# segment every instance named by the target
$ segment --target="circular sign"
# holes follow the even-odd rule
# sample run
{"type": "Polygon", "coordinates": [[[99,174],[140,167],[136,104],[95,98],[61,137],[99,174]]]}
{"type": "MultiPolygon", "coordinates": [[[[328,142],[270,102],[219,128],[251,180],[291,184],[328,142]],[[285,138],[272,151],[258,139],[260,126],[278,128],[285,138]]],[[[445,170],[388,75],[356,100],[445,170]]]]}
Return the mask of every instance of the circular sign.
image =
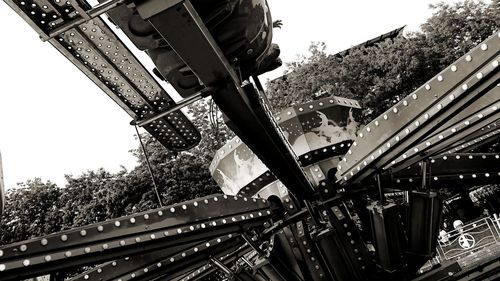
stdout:
{"type": "Polygon", "coordinates": [[[464,249],[469,249],[475,246],[475,240],[473,236],[469,234],[462,234],[459,238],[458,242],[459,242],[460,247],[461,247],[464,249]]]}

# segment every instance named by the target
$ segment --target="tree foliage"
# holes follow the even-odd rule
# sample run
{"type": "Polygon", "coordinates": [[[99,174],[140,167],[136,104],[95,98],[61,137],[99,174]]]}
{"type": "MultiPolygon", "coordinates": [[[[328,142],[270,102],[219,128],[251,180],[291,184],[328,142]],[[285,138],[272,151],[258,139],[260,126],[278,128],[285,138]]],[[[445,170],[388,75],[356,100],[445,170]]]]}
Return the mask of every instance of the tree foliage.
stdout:
{"type": "Polygon", "coordinates": [[[441,3],[431,7],[435,12],[421,27],[421,31],[398,37],[367,48],[360,47],[350,50],[349,54],[341,59],[335,55],[325,53],[325,43],[313,43],[310,48],[311,56],[288,64],[287,74],[268,83],[268,97],[275,110],[279,111],[295,103],[300,103],[331,95],[356,99],[361,102],[363,109],[362,121],[367,122],[380,114],[399,100],[413,91],[472,48],[492,34],[500,24],[498,0],[488,5],[482,2],[465,1],[451,5],[441,3]],[[328,93],[322,95],[315,93],[328,93]]]}

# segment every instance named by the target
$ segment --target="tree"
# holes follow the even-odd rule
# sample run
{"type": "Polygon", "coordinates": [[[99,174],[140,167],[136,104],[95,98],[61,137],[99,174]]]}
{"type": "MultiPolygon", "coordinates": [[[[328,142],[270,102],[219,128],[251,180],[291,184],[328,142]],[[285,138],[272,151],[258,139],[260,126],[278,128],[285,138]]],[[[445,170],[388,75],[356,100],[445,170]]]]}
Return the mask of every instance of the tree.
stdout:
{"type": "Polygon", "coordinates": [[[325,44],[313,43],[310,48],[311,54],[310,58],[302,58],[288,65],[287,74],[281,78],[269,82],[267,94],[275,110],[279,111],[295,103],[305,102],[318,98],[315,93],[325,91],[330,95],[352,98],[361,102],[363,109],[361,121],[366,123],[386,110],[400,99],[413,91],[480,42],[492,34],[500,25],[498,0],[488,5],[482,2],[465,1],[451,5],[441,3],[431,7],[435,12],[422,26],[422,31],[409,34],[405,37],[400,37],[380,43],[373,47],[352,49],[349,54],[341,59],[334,55],[325,53],[325,44]]]}
{"type": "Polygon", "coordinates": [[[49,181],[43,183],[38,177],[22,184],[16,189],[11,189],[7,190],[5,212],[0,218],[0,244],[5,244],[20,240],[24,240],[45,234],[59,231],[64,226],[61,223],[61,218],[63,214],[59,212],[61,206],[59,199],[62,194],[61,190],[54,184],[49,181]]]}

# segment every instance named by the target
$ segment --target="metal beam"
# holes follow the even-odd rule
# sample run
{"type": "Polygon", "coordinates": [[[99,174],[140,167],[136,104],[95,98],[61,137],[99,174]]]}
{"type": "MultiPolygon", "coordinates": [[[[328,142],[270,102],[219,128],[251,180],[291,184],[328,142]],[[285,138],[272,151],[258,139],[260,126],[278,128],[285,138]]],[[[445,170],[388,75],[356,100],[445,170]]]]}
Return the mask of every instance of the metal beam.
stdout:
{"type": "Polygon", "coordinates": [[[496,85],[500,82],[500,71],[494,77],[477,88],[474,92],[485,91],[487,92],[456,115],[443,126],[430,136],[404,153],[384,168],[392,167],[393,173],[429,157],[437,155],[442,151],[447,149],[453,144],[479,131],[486,126],[494,122],[500,118],[500,87],[496,85]]]}
{"type": "MultiPolygon", "coordinates": [[[[428,170],[431,171],[430,178],[430,183],[432,188],[461,186],[461,187],[500,183],[500,154],[490,153],[459,153],[455,154],[448,154],[430,158],[428,162],[428,170]]],[[[406,189],[420,186],[422,179],[421,169],[418,163],[397,172],[392,175],[394,181],[392,184],[393,188],[406,189]]],[[[383,175],[382,179],[384,186],[391,186],[391,179],[389,175],[383,175]]]]}
{"type": "Polygon", "coordinates": [[[343,160],[338,166],[337,178],[341,184],[356,183],[378,172],[385,166],[426,138],[455,115],[468,106],[474,107],[474,101],[484,93],[475,91],[487,78],[496,74],[498,70],[500,43],[500,35],[498,31],[476,47],[414,92],[374,120],[362,130],[343,160]]]}
{"type": "Polygon", "coordinates": [[[290,190],[302,198],[311,198],[314,191],[306,176],[298,163],[297,159],[272,115],[266,105],[263,93],[259,93],[252,84],[247,81],[241,81],[232,66],[227,60],[210,33],[189,1],[172,1],[168,7],[163,1],[146,1],[137,5],[138,12],[144,19],[149,21],[193,72],[206,87],[214,87],[219,90],[213,94],[213,99],[224,114],[228,125],[290,190]]]}
{"type": "MultiPolygon", "coordinates": [[[[101,18],[97,17],[89,21],[85,21],[49,40],[54,47],[77,67],[134,119],[145,119],[168,110],[176,104],[165,90],[146,69],[106,23],[101,18]]],[[[33,27],[38,34],[44,36],[62,26],[69,24],[75,19],[84,19],[77,13],[78,9],[90,7],[85,1],[77,1],[65,2],[60,5],[49,5],[50,1],[40,0],[34,0],[32,5],[24,1],[4,0],[33,27]]],[[[199,132],[181,111],[177,110],[145,127],[145,129],[167,148],[173,150],[185,150],[193,147],[199,143],[201,136],[199,132]]],[[[97,10],[111,7],[121,1],[114,0],[98,6],[97,10]]],[[[65,78],[62,76],[54,76],[54,80],[65,78]]]]}
{"type": "Polygon", "coordinates": [[[200,263],[205,264],[210,260],[210,256],[216,258],[223,257],[234,252],[241,253],[242,241],[238,234],[230,234],[202,242],[195,243],[183,249],[180,249],[174,252],[159,250],[152,253],[146,253],[117,261],[110,262],[83,273],[71,279],[75,281],[80,280],[99,280],[103,281],[110,280],[131,280],[135,281],[144,280],[155,280],[159,278],[173,279],[177,275],[182,275],[182,272],[197,267],[200,263]]]}
{"type": "Polygon", "coordinates": [[[465,138],[451,145],[446,149],[441,152],[443,153],[460,153],[469,152],[474,149],[487,143],[492,142],[500,138],[500,119],[482,128],[476,132],[465,138]]]}
{"type": "Polygon", "coordinates": [[[37,276],[66,268],[109,261],[160,249],[170,248],[206,240],[256,227],[262,227],[263,223],[271,217],[272,213],[270,206],[266,200],[233,196],[215,195],[137,214],[29,240],[7,245],[0,248],[0,280],[15,280],[32,276],[37,276]]]}

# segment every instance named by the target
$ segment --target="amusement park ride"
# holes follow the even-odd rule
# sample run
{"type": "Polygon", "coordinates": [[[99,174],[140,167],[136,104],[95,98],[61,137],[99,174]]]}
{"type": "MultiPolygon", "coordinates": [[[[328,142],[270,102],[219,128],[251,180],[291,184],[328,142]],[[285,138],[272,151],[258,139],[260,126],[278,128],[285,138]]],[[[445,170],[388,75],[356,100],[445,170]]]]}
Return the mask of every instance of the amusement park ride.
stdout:
{"type": "Polygon", "coordinates": [[[280,65],[278,47],[272,43],[272,21],[266,0],[141,0],[105,0],[93,7],[83,0],[3,0],[35,29],[41,38],[54,46],[133,118],[132,124],[143,127],[168,149],[180,151],[192,148],[200,141],[201,135],[179,108],[210,95],[224,114],[224,121],[238,135],[217,152],[209,169],[225,194],[214,195],[0,247],[0,280],[20,280],[88,266],[88,270],[70,280],[198,280],[218,270],[231,280],[478,280],[500,277],[500,224],[497,218],[486,217],[442,234],[441,212],[460,190],[481,190],[486,186],[500,183],[500,155],[488,153],[471,153],[475,148],[497,139],[500,128],[500,75],[499,71],[500,33],[496,33],[363,128],[351,116],[361,107],[357,101],[333,97],[291,107],[276,115],[272,114],[257,76],[280,65]],[[102,18],[105,13],[138,49],[146,51],[156,66],[152,74],[171,84],[184,99],[176,103],[102,18]],[[442,192],[445,188],[453,194],[445,198],[442,192]]]}

